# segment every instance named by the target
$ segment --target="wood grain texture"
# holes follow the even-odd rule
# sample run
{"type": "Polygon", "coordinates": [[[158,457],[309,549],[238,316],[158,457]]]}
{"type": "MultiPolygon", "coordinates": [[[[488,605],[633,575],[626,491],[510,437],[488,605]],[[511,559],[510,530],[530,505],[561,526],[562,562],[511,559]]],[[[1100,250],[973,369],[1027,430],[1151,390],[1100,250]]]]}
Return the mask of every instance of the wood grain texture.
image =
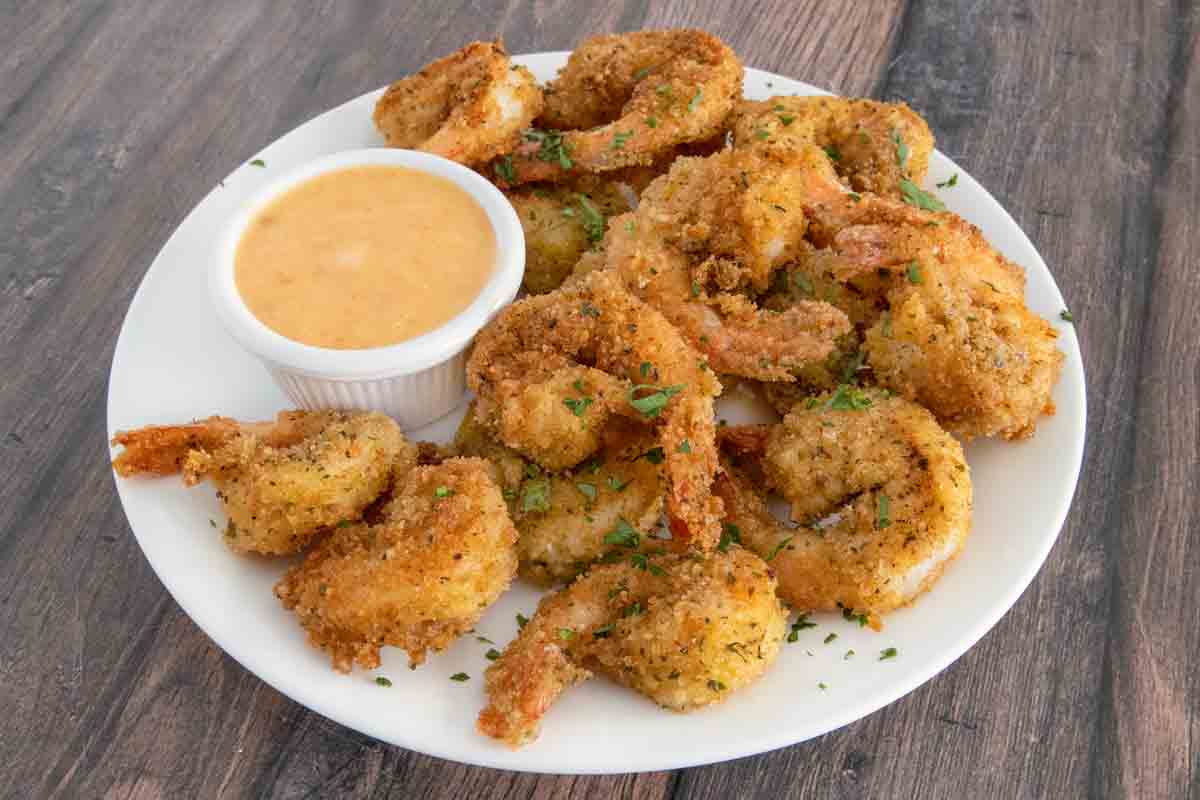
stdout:
{"type": "Polygon", "coordinates": [[[1188,536],[1200,526],[1200,347],[1200,278],[1193,262],[1200,240],[1200,12],[1193,2],[916,0],[727,2],[337,2],[26,2],[0,4],[0,477],[0,780],[1,797],[723,798],[876,797],[1200,797],[1199,555],[1188,536]],[[116,333],[140,277],[170,232],[211,186],[268,142],[317,113],[403,74],[471,39],[503,35],[512,52],[568,49],[585,34],[680,25],[704,27],[728,40],[748,63],[845,93],[905,99],[927,115],[944,149],[987,186],[1024,227],[1049,263],[1078,320],[1089,384],[1088,450],[1072,516],[1041,574],[1006,618],[949,670],[903,700],[821,739],[733,763],[670,773],[575,778],[518,774],[466,767],[387,746],[331,723],[284,698],[221,653],[168,598],[129,534],[105,461],[104,391],[116,333]]]}

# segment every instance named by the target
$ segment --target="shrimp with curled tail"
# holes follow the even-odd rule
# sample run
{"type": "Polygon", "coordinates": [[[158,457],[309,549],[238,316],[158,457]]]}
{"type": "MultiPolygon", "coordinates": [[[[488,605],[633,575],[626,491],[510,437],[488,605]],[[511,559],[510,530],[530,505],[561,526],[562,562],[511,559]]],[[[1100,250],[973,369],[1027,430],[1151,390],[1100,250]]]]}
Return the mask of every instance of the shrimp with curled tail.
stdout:
{"type": "Polygon", "coordinates": [[[674,555],[596,567],[564,589],[544,599],[533,616],[485,674],[488,704],[478,717],[479,731],[517,748],[535,739],[541,719],[563,691],[599,672],[639,692],[664,708],[685,712],[724,700],[729,694],[760,677],[775,660],[785,631],[786,614],[776,595],[775,581],[765,563],[751,552],[733,546],[726,552],[715,551],[703,557],[674,555]]]}
{"type": "Polygon", "coordinates": [[[816,610],[852,609],[875,616],[907,604],[929,589],[964,545],[970,527],[972,496],[970,473],[961,446],[924,408],[883,391],[845,387],[800,403],[776,426],[732,426],[721,431],[721,445],[747,462],[745,471],[726,462],[714,489],[726,505],[726,534],[767,559],[778,577],[780,596],[794,608],[816,610]],[[753,476],[760,470],[766,483],[790,503],[794,527],[779,522],[770,512],[753,476]]]}
{"type": "Polygon", "coordinates": [[[766,290],[775,268],[800,254],[809,222],[800,199],[809,181],[807,161],[750,150],[728,150],[703,158],[682,158],[644,191],[637,211],[611,221],[604,243],[604,267],[617,273],[628,288],[675,323],[718,372],[765,380],[791,380],[793,370],[826,357],[849,326],[844,314],[829,304],[815,300],[796,302],[781,312],[759,308],[743,293],[766,290]]]}
{"type": "Polygon", "coordinates": [[[206,479],[213,480],[228,518],[224,541],[235,551],[268,554],[298,553],[325,529],[360,518],[365,509],[387,490],[396,476],[404,473],[416,463],[417,453],[391,418],[375,412],[295,411],[280,413],[274,422],[244,423],[221,416],[184,425],[154,426],[115,434],[112,443],[126,448],[112,463],[120,476],[182,474],[188,486],[206,479]]]}
{"type": "Polygon", "coordinates": [[[666,506],[675,546],[711,547],[719,537],[720,505],[709,492],[716,468],[714,399],[722,387],[697,353],[663,316],[628,293],[613,274],[598,271],[554,292],[521,300],[504,309],[478,336],[467,366],[468,385],[478,396],[475,415],[500,441],[552,471],[574,466],[599,449],[606,422],[614,413],[655,426],[665,462],[666,506]]]}
{"type": "Polygon", "coordinates": [[[597,36],[584,41],[575,49],[557,79],[546,86],[546,108],[538,123],[547,129],[526,131],[524,144],[515,151],[502,170],[508,184],[557,180],[573,172],[604,172],[652,162],[679,145],[710,139],[723,133],[726,120],[741,95],[743,68],[735,53],[715,36],[697,30],[668,30],[597,36]]]}
{"type": "Polygon", "coordinates": [[[766,147],[787,150],[803,144],[815,144],[823,149],[836,171],[856,192],[867,192],[897,200],[903,199],[905,180],[917,186],[924,180],[935,140],[925,120],[904,103],[888,103],[864,99],[818,96],[780,96],[761,101],[744,101],[735,109],[733,127],[735,147],[750,143],[763,143],[766,147]]]}
{"type": "Polygon", "coordinates": [[[470,165],[485,162],[516,147],[520,140],[520,134],[541,111],[543,102],[542,92],[532,74],[526,68],[512,64],[501,42],[473,42],[452,54],[429,64],[419,72],[393,83],[377,103],[374,112],[374,122],[389,146],[417,149],[470,165]]]}
{"type": "Polygon", "coordinates": [[[337,528],[279,581],[274,591],[286,608],[295,611],[312,644],[330,653],[334,668],[347,673],[356,664],[367,669],[378,667],[380,646],[393,645],[407,650],[412,667],[422,663],[427,650],[440,650],[475,625],[483,612],[507,589],[517,569],[516,534],[498,486],[491,480],[486,463],[479,459],[452,458],[435,465],[415,467],[400,480],[379,521],[337,528]]]}

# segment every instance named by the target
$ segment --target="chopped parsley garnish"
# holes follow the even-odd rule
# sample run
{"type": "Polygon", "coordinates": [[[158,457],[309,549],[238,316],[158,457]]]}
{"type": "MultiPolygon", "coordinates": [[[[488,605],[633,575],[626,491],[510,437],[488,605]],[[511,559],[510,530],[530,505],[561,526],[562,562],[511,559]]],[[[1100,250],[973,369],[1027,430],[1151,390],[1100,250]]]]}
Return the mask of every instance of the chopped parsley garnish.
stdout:
{"type": "Polygon", "coordinates": [[[571,639],[575,636],[575,632],[573,629],[564,627],[558,629],[558,634],[559,638],[565,641],[571,639]]]}
{"type": "Polygon", "coordinates": [[[586,497],[589,503],[595,501],[597,494],[597,489],[593,484],[577,482],[576,487],[580,493],[586,497]]]}
{"type": "Polygon", "coordinates": [[[458,682],[464,682],[469,681],[470,677],[466,672],[460,672],[450,676],[450,680],[458,682]]]}
{"type": "Polygon", "coordinates": [[[565,398],[562,403],[577,417],[582,417],[589,406],[594,402],[592,397],[586,397],[579,398],[565,398]]]}
{"type": "Polygon", "coordinates": [[[818,688],[822,690],[827,690],[828,686],[823,682],[818,682],[818,688]]]}
{"type": "Polygon", "coordinates": [[[691,293],[693,297],[699,297],[701,291],[701,287],[699,282],[693,281],[691,284],[691,293]]]}
{"type": "Polygon", "coordinates": [[[643,457],[653,465],[660,465],[665,459],[665,454],[662,447],[656,447],[648,450],[639,457],[639,458],[643,457]]]}
{"type": "Polygon", "coordinates": [[[781,122],[784,126],[790,126],[795,119],[795,117],[791,115],[780,114],[779,118],[781,122]]]}
{"type": "Polygon", "coordinates": [[[892,139],[895,144],[897,153],[897,162],[900,169],[905,171],[909,154],[909,150],[908,146],[901,137],[898,130],[893,129],[892,134],[892,139]]]}
{"type": "Polygon", "coordinates": [[[607,221],[605,216],[585,195],[581,194],[578,197],[583,216],[583,224],[587,235],[590,242],[594,243],[602,239],[604,235],[607,221]]]}
{"type": "Polygon", "coordinates": [[[643,378],[647,377],[647,376],[652,369],[652,365],[649,361],[645,361],[641,363],[639,370],[643,378]]]}
{"type": "Polygon", "coordinates": [[[499,159],[495,165],[495,172],[498,177],[504,181],[511,184],[514,180],[513,162],[511,156],[507,155],[499,159]]]}
{"type": "Polygon", "coordinates": [[[629,402],[633,407],[644,415],[651,418],[657,417],[666,406],[671,397],[681,392],[685,388],[682,384],[664,387],[647,384],[639,384],[633,386],[629,391],[629,402]],[[639,398],[634,396],[639,390],[651,389],[656,390],[651,394],[639,398]]]}
{"type": "Polygon", "coordinates": [[[727,687],[723,682],[713,679],[707,680],[707,685],[710,690],[717,692],[726,691],[727,687]]]}
{"type": "Polygon", "coordinates": [[[625,607],[622,611],[622,618],[627,618],[642,614],[644,609],[639,601],[634,601],[633,603],[625,607]]]}
{"type": "Polygon", "coordinates": [[[851,609],[838,602],[838,607],[841,608],[843,618],[848,621],[857,622],[861,628],[867,625],[868,619],[868,614],[864,613],[856,613],[851,609]]]}
{"type": "Polygon", "coordinates": [[[618,492],[623,491],[629,485],[629,481],[622,481],[618,476],[610,475],[607,482],[609,486],[613,491],[618,492]]]}
{"type": "Polygon", "coordinates": [[[906,274],[909,282],[915,285],[920,285],[923,281],[919,263],[914,259],[908,266],[906,270],[906,274]]]}
{"type": "Polygon", "coordinates": [[[669,97],[674,93],[670,84],[661,84],[656,88],[656,92],[660,95],[665,97],[669,97]]]}
{"type": "Polygon", "coordinates": [[[1073,314],[1069,310],[1065,309],[1060,312],[1060,318],[1065,321],[1073,323],[1075,320],[1073,314]]]}
{"type": "Polygon", "coordinates": [[[640,81],[647,77],[650,73],[651,69],[647,67],[643,67],[635,72],[634,77],[635,81],[640,81]]]}
{"type": "Polygon", "coordinates": [[[813,283],[810,278],[802,274],[796,273],[792,279],[798,290],[806,296],[811,297],[815,296],[815,288],[813,283]]]}
{"type": "Polygon", "coordinates": [[[624,149],[624,146],[627,140],[633,136],[634,131],[621,132],[619,131],[614,133],[613,139],[611,145],[611,149],[624,149]]]}
{"type": "Polygon", "coordinates": [[[265,161],[261,159],[255,159],[251,161],[250,160],[249,165],[257,167],[265,167],[266,165],[265,161]]]}
{"type": "Polygon", "coordinates": [[[374,682],[379,686],[386,688],[390,688],[393,684],[391,680],[386,677],[382,676],[375,676],[374,682]]]}
{"type": "Polygon", "coordinates": [[[689,113],[694,111],[698,103],[702,97],[702,89],[697,86],[696,92],[687,105],[687,109],[689,113]]]}
{"type": "Polygon", "coordinates": [[[846,364],[842,373],[842,379],[843,383],[850,383],[864,366],[866,356],[864,352],[858,350],[854,355],[846,364]]]}
{"type": "Polygon", "coordinates": [[[537,156],[541,161],[556,162],[564,169],[569,169],[575,165],[569,155],[569,147],[563,139],[561,132],[553,130],[543,131],[536,129],[527,129],[524,133],[525,140],[539,143],[539,148],[537,156]]]}
{"type": "Polygon", "coordinates": [[[611,623],[596,627],[592,631],[592,637],[595,639],[605,638],[609,637],[615,626],[611,623]]]}
{"type": "Polygon", "coordinates": [[[933,195],[922,190],[906,177],[900,180],[900,187],[904,201],[923,210],[934,211],[942,211],[946,208],[943,203],[933,195]]]}
{"type": "Polygon", "coordinates": [[[956,186],[958,178],[958,173],[954,173],[947,181],[939,182],[935,185],[939,188],[950,188],[956,186]]]}
{"type": "Polygon", "coordinates": [[[795,538],[793,534],[782,539],[765,559],[767,562],[771,561],[795,538]]]}
{"type": "Polygon", "coordinates": [[[888,496],[881,491],[877,497],[877,528],[881,530],[889,527],[891,523],[890,514],[890,501],[888,496]]]}
{"type": "Polygon", "coordinates": [[[729,523],[724,523],[717,548],[720,552],[725,553],[732,544],[741,544],[740,530],[736,525],[729,523]]]}
{"type": "Polygon", "coordinates": [[[493,661],[497,660],[501,655],[500,651],[494,648],[489,648],[485,654],[485,656],[488,660],[493,661]]]}
{"type": "Polygon", "coordinates": [[[634,527],[623,517],[619,517],[616,525],[613,530],[606,534],[604,538],[604,543],[607,544],[630,548],[636,548],[640,544],[641,536],[634,527]]]}
{"type": "Polygon", "coordinates": [[[844,660],[849,660],[854,657],[855,653],[854,649],[849,649],[844,656],[844,660]]]}
{"type": "Polygon", "coordinates": [[[872,404],[871,398],[863,391],[848,384],[841,384],[825,405],[826,409],[849,411],[860,411],[869,408],[872,404]]]}
{"type": "Polygon", "coordinates": [[[895,647],[889,647],[880,652],[879,660],[882,661],[894,658],[899,654],[895,647]]]}
{"type": "Polygon", "coordinates": [[[581,315],[598,318],[601,314],[600,310],[594,306],[588,303],[583,303],[581,306],[581,315]]]}
{"type": "Polygon", "coordinates": [[[769,137],[769,133],[764,129],[759,129],[755,131],[755,137],[761,141],[766,141],[769,137]]]}
{"type": "Polygon", "coordinates": [[[691,447],[689,441],[686,439],[684,439],[677,448],[677,452],[684,453],[691,453],[691,447]]]}
{"type": "Polygon", "coordinates": [[[823,147],[824,152],[831,161],[838,162],[841,160],[841,155],[839,150],[833,146],[823,147]]]}
{"type": "Polygon", "coordinates": [[[827,645],[833,642],[838,638],[838,634],[836,632],[832,632],[827,635],[823,641],[823,643],[827,645]]]}
{"type": "Polygon", "coordinates": [[[655,116],[650,116],[645,119],[645,124],[652,129],[657,127],[657,120],[655,116]]]}
{"type": "Polygon", "coordinates": [[[522,512],[545,512],[549,510],[549,481],[544,478],[526,480],[522,490],[522,512]]]}
{"type": "Polygon", "coordinates": [[[437,498],[443,498],[451,496],[454,494],[454,490],[445,486],[437,486],[434,493],[437,498]]]}
{"type": "Polygon", "coordinates": [[[475,636],[476,640],[482,643],[491,644],[495,643],[487,637],[477,635],[475,636]]]}

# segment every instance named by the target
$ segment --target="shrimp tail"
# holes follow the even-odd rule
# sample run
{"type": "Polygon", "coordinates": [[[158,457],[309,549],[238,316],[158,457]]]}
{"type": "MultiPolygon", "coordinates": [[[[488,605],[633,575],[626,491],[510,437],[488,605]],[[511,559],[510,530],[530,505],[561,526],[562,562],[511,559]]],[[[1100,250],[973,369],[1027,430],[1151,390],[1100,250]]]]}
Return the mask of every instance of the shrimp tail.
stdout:
{"type": "MultiPolygon", "coordinates": [[[[510,646],[501,658],[488,668],[485,679],[489,703],[478,715],[477,729],[482,733],[516,748],[536,738],[541,719],[552,704],[566,689],[591,677],[592,673],[572,663],[562,649],[551,642],[542,642],[510,646]]],[[[541,631],[531,631],[529,637],[541,637],[541,631]]]]}
{"type": "Polygon", "coordinates": [[[121,477],[141,475],[165,476],[180,473],[189,452],[195,450],[211,451],[221,447],[241,430],[238,421],[226,417],[214,416],[190,424],[151,426],[135,430],[118,431],[112,438],[111,445],[126,448],[111,463],[121,477]]]}

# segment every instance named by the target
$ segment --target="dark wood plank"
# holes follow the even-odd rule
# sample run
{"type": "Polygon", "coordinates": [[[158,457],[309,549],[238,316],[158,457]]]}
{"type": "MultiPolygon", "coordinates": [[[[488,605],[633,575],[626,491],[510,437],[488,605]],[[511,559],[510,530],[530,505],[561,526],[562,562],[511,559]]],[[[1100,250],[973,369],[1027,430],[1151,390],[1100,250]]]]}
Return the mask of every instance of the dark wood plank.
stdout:
{"type": "Polygon", "coordinates": [[[1194,660],[1200,559],[1186,541],[1197,524],[1197,289],[1190,258],[1197,248],[1197,9],[1194,5],[1058,2],[773,2],[745,6],[717,2],[337,3],[117,3],[47,0],[0,7],[0,301],[0,698],[0,795],[156,797],[725,797],[1200,796],[1200,681],[1194,660]],[[157,249],[190,208],[241,160],[308,117],[403,74],[467,41],[502,34],[513,52],[568,48],[586,33],[681,25],[704,27],[726,38],[750,65],[785,73],[840,92],[906,98],[930,118],[941,146],[995,192],[1042,249],[1079,320],[1091,393],[1088,453],[1073,515],[1041,576],[1000,625],[951,669],[903,701],[826,737],[764,756],[677,773],[579,778],[521,775],[458,765],[383,745],[321,718],[274,692],[216,649],[165,594],[129,535],[103,455],[105,384],[115,334],[132,293],[157,249]]]}

